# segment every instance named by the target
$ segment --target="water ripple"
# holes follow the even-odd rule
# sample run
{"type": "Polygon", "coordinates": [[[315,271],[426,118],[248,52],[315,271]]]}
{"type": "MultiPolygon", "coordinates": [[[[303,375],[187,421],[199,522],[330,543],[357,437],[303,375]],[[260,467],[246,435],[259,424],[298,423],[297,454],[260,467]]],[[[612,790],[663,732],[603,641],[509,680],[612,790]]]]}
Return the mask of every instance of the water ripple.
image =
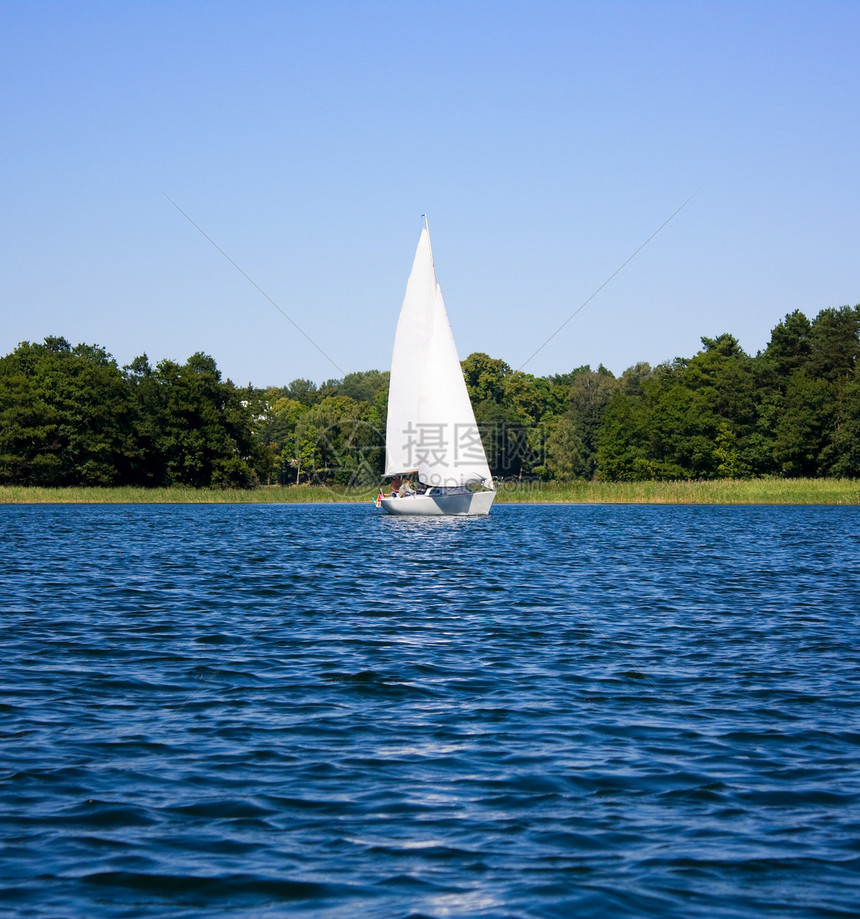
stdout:
{"type": "Polygon", "coordinates": [[[483,520],[388,518],[364,507],[172,506],[158,507],[0,507],[2,652],[0,716],[0,917],[278,916],[300,912],[326,919],[365,917],[750,916],[855,916],[860,878],[860,718],[858,714],[860,561],[858,508],[499,507],[483,520]]]}

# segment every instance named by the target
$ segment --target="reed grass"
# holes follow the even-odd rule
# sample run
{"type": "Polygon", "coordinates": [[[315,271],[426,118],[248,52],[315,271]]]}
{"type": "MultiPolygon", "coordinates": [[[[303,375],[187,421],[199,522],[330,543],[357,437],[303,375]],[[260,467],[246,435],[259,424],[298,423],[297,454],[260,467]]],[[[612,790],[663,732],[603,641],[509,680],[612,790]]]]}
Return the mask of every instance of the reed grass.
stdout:
{"type": "MultiPolygon", "coordinates": [[[[769,479],[651,482],[506,483],[499,485],[496,503],[647,504],[800,504],[860,505],[860,480],[844,479],[769,479]]],[[[252,490],[195,489],[183,487],[161,488],[53,488],[10,486],[0,487],[0,504],[82,504],[321,503],[358,503],[374,501],[377,487],[340,488],[300,485],[262,487],[252,490]]]]}
{"type": "Polygon", "coordinates": [[[249,490],[231,489],[196,489],[189,487],[151,488],[127,487],[74,487],[62,488],[7,486],[0,487],[0,504],[208,504],[212,503],[231,504],[266,503],[354,503],[374,500],[377,488],[326,488],[318,486],[299,485],[290,487],[268,486],[249,490]]]}
{"type": "Polygon", "coordinates": [[[860,504],[860,480],[844,479],[736,479],[624,482],[522,483],[500,485],[497,503],[529,503],[682,504],[720,505],[743,504],[860,504]]]}

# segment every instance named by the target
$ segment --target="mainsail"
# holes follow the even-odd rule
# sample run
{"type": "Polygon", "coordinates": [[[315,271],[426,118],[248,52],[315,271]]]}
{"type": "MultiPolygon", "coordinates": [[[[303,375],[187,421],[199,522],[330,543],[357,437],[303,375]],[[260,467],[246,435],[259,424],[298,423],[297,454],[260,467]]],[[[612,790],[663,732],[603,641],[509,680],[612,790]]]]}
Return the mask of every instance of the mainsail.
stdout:
{"type": "Polygon", "coordinates": [[[397,327],[391,367],[386,438],[386,476],[418,471],[419,480],[429,486],[459,486],[483,481],[487,487],[492,487],[490,472],[467,390],[434,266],[428,228],[425,222],[418,244],[397,327]]]}

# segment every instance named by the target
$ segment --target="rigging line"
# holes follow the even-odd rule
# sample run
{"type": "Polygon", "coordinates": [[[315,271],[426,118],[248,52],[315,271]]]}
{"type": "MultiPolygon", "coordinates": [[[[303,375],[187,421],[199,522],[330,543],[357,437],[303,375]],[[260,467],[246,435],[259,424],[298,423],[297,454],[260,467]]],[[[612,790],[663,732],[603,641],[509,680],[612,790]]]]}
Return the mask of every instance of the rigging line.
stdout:
{"type": "Polygon", "coordinates": [[[346,375],[344,370],[306,333],[267,292],[260,287],[190,216],[174,201],[166,193],[162,192],[165,198],[190,222],[232,266],[283,316],[292,324],[294,328],[330,362],[342,375],[346,375]]]}
{"type": "Polygon", "coordinates": [[[576,315],[580,312],[654,239],[695,196],[695,192],[685,201],[612,273],[542,344],[528,357],[518,369],[520,371],[554,338],[563,330],[576,315]]]}

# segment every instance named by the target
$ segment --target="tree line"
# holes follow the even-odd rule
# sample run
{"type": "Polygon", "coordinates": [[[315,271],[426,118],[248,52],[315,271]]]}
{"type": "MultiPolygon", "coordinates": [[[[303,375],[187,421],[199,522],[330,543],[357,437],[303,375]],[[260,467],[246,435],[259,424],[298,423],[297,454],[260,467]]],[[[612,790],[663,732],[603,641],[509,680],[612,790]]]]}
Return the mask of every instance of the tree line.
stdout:
{"type": "MultiPolygon", "coordinates": [[[[823,309],[812,321],[796,309],[775,326],[766,349],[750,357],[730,333],[703,339],[698,353],[653,367],[640,362],[616,376],[603,367],[582,366],[563,374],[539,377],[513,369],[502,360],[474,352],[461,363],[494,477],[567,481],[576,479],[629,480],[775,476],[860,477],[860,306],[823,309]]],[[[389,374],[372,369],[318,384],[300,378],[283,387],[241,388],[222,377],[213,358],[198,352],[182,364],[166,359],[153,366],[144,354],[122,368],[104,348],[50,336],[41,343],[24,342],[0,360],[0,484],[39,485],[247,487],[310,482],[334,485],[372,484],[381,480],[389,374]]]]}

